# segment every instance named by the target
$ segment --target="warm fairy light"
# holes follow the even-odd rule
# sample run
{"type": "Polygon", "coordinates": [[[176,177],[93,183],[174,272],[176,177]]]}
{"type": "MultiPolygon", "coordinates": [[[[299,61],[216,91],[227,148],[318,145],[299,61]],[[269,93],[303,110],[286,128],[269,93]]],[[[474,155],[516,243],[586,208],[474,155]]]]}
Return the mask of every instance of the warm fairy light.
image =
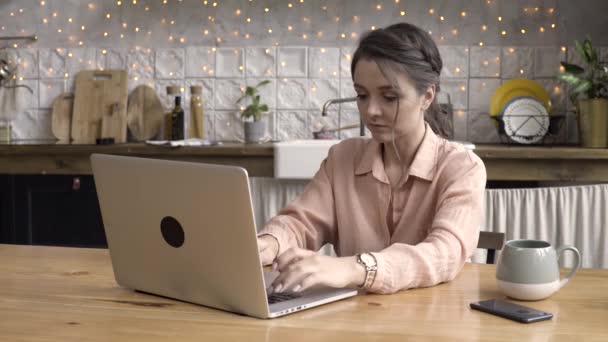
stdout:
{"type": "Polygon", "coordinates": [[[488,66],[489,65],[489,61],[487,60],[485,60],[481,63],[485,66],[488,66]]]}
{"type": "Polygon", "coordinates": [[[121,6],[122,5],[122,1],[119,0],[116,2],[117,6],[121,6]]]}
{"type": "Polygon", "coordinates": [[[406,12],[405,11],[401,11],[400,14],[401,16],[405,16],[406,14],[406,12]]]}
{"type": "Polygon", "coordinates": [[[109,13],[107,13],[106,16],[107,19],[110,19],[111,18],[111,14],[109,13]]]}
{"type": "Polygon", "coordinates": [[[125,21],[123,24],[122,22],[122,26],[124,29],[128,28],[128,25],[125,21]]]}
{"type": "Polygon", "coordinates": [[[498,21],[502,21],[502,16],[499,16],[498,19],[498,21]]]}
{"type": "Polygon", "coordinates": [[[502,30],[501,33],[504,37],[507,33],[505,30],[502,30]]]}
{"type": "Polygon", "coordinates": [[[241,10],[239,9],[238,8],[235,12],[235,15],[239,16],[241,14],[241,10]]]}
{"type": "Polygon", "coordinates": [[[378,4],[376,7],[376,8],[378,11],[382,10],[382,5],[378,4]]]}
{"type": "Polygon", "coordinates": [[[43,18],[42,22],[45,24],[49,23],[48,22],[48,19],[47,18],[43,18]]]}
{"type": "Polygon", "coordinates": [[[251,18],[246,18],[246,20],[249,24],[251,22],[251,18]]]}
{"type": "Polygon", "coordinates": [[[560,94],[561,92],[561,88],[559,86],[555,86],[553,89],[553,93],[556,94],[560,94]]]}
{"type": "Polygon", "coordinates": [[[551,28],[555,28],[556,26],[556,24],[551,24],[551,28]]]}
{"type": "Polygon", "coordinates": [[[468,14],[464,11],[461,12],[461,17],[466,17],[467,15],[468,14]]]}
{"type": "Polygon", "coordinates": [[[44,1],[40,1],[40,5],[42,6],[45,6],[46,4],[47,3],[43,0],[44,1]]]}
{"type": "Polygon", "coordinates": [[[562,52],[566,52],[566,47],[564,46],[562,46],[561,49],[562,52]]]}
{"type": "Polygon", "coordinates": [[[87,28],[83,25],[81,27],[82,32],[83,31],[87,28]]]}
{"type": "Polygon", "coordinates": [[[554,12],[554,8],[549,8],[548,11],[549,14],[553,14],[554,12]]]}
{"type": "Polygon", "coordinates": [[[84,43],[81,41],[79,41],[78,44],[80,46],[82,46],[84,43]]]}
{"type": "Polygon", "coordinates": [[[453,29],[452,32],[453,35],[458,35],[458,30],[457,29],[453,29]]]}
{"type": "Polygon", "coordinates": [[[139,27],[135,27],[135,32],[139,32],[140,28],[139,30],[139,27]]]}
{"type": "Polygon", "coordinates": [[[290,2],[288,5],[289,8],[292,8],[293,6],[290,2]]]}
{"type": "Polygon", "coordinates": [[[268,8],[264,8],[265,13],[266,12],[269,12],[271,10],[268,8]]]}
{"type": "Polygon", "coordinates": [[[168,38],[169,41],[173,41],[174,39],[174,38],[171,34],[168,38]]]}
{"type": "Polygon", "coordinates": [[[106,37],[108,36],[108,32],[104,32],[103,36],[104,34],[104,37],[106,37]]]}
{"type": "Polygon", "coordinates": [[[459,67],[457,67],[454,69],[455,73],[460,73],[461,72],[461,68],[459,67]]]}
{"type": "Polygon", "coordinates": [[[435,13],[435,10],[432,8],[428,10],[429,14],[431,14],[431,15],[435,13]]]}
{"type": "Polygon", "coordinates": [[[58,28],[60,29],[57,29],[58,34],[59,33],[62,33],[62,29],[58,28]]]}
{"type": "Polygon", "coordinates": [[[204,30],[204,34],[207,35],[209,34],[209,31],[208,30],[204,30]]]}
{"type": "Polygon", "coordinates": [[[461,91],[464,92],[466,91],[466,86],[462,85],[460,88],[461,91]]]}
{"type": "Polygon", "coordinates": [[[58,15],[58,13],[57,12],[53,12],[52,15],[53,17],[57,17],[58,15]]]}
{"type": "Polygon", "coordinates": [[[290,24],[288,27],[289,32],[290,31],[294,30],[293,29],[293,28],[290,24]]]}
{"type": "Polygon", "coordinates": [[[519,70],[520,74],[524,75],[523,74],[525,73],[523,69],[521,69],[519,70]]]}
{"type": "Polygon", "coordinates": [[[105,49],[103,49],[102,52],[103,55],[107,54],[107,50],[105,49]]]}
{"type": "Polygon", "coordinates": [[[512,54],[516,51],[515,50],[514,48],[509,48],[509,50],[508,50],[510,54],[512,54]]]}
{"type": "Polygon", "coordinates": [[[346,34],[342,33],[341,36],[341,38],[344,38],[342,39],[346,38],[346,34]]]}
{"type": "Polygon", "coordinates": [[[444,16],[440,16],[440,20],[443,21],[445,20],[445,17],[444,16]]]}
{"type": "Polygon", "coordinates": [[[560,72],[563,72],[561,73],[565,72],[565,70],[564,66],[560,66],[559,68],[560,72]]]}
{"type": "Polygon", "coordinates": [[[526,32],[526,30],[522,28],[521,31],[522,34],[525,34],[526,32]]]}
{"type": "Polygon", "coordinates": [[[487,25],[482,25],[482,31],[487,31],[487,25]]]}
{"type": "Polygon", "coordinates": [[[545,28],[541,26],[539,29],[540,32],[545,32],[545,28]]]}
{"type": "Polygon", "coordinates": [[[483,42],[479,42],[479,46],[483,46],[485,44],[483,42]]]}
{"type": "Polygon", "coordinates": [[[268,29],[268,32],[269,34],[272,33],[272,29],[268,29]]]}
{"type": "Polygon", "coordinates": [[[73,22],[73,19],[72,18],[68,18],[68,22],[71,23],[73,22]]]}
{"type": "Polygon", "coordinates": [[[376,30],[376,27],[375,26],[371,26],[371,30],[376,30]]]}
{"type": "Polygon", "coordinates": [[[302,37],[305,41],[306,40],[308,39],[308,35],[307,34],[303,34],[302,37]]]}

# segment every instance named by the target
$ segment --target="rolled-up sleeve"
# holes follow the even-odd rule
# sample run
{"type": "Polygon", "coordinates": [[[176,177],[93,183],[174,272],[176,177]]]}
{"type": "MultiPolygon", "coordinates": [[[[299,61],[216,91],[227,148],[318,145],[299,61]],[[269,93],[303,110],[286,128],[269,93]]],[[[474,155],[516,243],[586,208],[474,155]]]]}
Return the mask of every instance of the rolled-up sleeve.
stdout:
{"type": "Polygon", "coordinates": [[[332,162],[333,147],[313,178],[307,185],[302,193],[292,202],[284,208],[264,226],[257,236],[269,234],[275,237],[279,243],[279,255],[292,247],[297,247],[317,251],[326,243],[334,243],[336,238],[336,218],[334,198],[331,176],[333,168],[332,162]]]}
{"type": "Polygon", "coordinates": [[[403,243],[395,243],[381,251],[374,254],[378,263],[378,269],[376,277],[369,291],[377,293],[391,293],[410,288],[431,286],[454,279],[462,268],[466,260],[474,251],[477,244],[482,216],[482,208],[486,177],[485,167],[479,158],[469,151],[464,163],[452,163],[451,167],[444,169],[437,182],[442,182],[438,188],[441,192],[438,198],[436,211],[426,238],[421,242],[415,245],[403,243]]]}

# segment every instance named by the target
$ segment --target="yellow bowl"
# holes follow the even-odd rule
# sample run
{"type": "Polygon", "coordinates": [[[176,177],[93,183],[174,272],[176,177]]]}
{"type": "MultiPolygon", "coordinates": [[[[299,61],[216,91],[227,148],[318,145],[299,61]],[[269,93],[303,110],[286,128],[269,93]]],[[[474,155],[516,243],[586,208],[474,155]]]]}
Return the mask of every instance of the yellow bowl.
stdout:
{"type": "Polygon", "coordinates": [[[490,107],[490,116],[496,116],[501,115],[505,105],[515,98],[520,97],[531,97],[537,100],[550,112],[551,104],[548,93],[545,90],[540,84],[532,80],[520,78],[518,79],[511,79],[502,84],[494,93],[491,98],[490,107]]]}

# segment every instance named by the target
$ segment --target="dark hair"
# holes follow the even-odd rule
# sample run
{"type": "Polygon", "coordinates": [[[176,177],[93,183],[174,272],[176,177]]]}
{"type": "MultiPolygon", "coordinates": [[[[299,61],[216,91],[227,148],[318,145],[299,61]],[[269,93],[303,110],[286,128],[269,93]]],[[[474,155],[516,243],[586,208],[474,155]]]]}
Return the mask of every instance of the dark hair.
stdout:
{"type": "MultiPolygon", "coordinates": [[[[407,23],[398,23],[387,27],[366,32],[361,38],[352,59],[351,66],[351,74],[354,78],[355,66],[360,59],[367,59],[375,61],[386,78],[396,86],[395,72],[405,72],[414,83],[419,94],[423,94],[430,85],[435,85],[437,94],[440,90],[440,76],[443,64],[438,48],[430,35],[425,31],[414,25],[407,23]]],[[[450,135],[451,125],[446,116],[441,110],[435,98],[425,113],[425,118],[435,133],[445,137],[450,135]]]]}

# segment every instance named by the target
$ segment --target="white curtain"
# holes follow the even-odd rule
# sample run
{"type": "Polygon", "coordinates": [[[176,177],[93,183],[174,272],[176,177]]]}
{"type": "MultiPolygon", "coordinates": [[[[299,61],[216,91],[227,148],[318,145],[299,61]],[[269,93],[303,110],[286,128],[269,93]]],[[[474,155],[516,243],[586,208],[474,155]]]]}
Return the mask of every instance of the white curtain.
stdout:
{"type": "MultiPolygon", "coordinates": [[[[507,240],[516,239],[538,239],[548,241],[555,247],[566,245],[575,246],[581,253],[583,268],[608,268],[608,237],[607,230],[608,220],[607,216],[608,206],[608,184],[517,189],[489,189],[485,191],[484,218],[481,230],[505,233],[507,240]]],[[[303,190],[308,181],[294,180],[281,180],[270,178],[250,178],[253,203],[258,229],[303,190]]],[[[567,252],[561,260],[563,266],[571,266],[573,262],[572,252],[567,252]]],[[[475,262],[485,262],[485,251],[479,250],[471,259],[475,262]]]]}

